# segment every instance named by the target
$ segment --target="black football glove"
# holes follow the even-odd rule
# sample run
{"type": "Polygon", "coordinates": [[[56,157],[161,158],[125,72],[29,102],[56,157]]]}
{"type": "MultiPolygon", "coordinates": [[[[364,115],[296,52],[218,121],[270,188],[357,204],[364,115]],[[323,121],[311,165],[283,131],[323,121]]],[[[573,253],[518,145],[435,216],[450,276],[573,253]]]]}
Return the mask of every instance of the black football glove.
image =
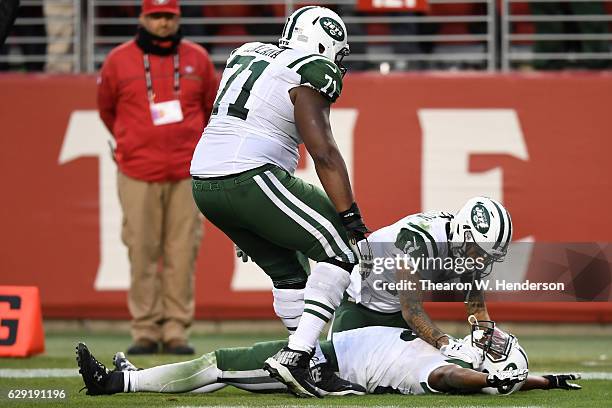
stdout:
{"type": "Polygon", "coordinates": [[[365,234],[371,232],[366,226],[361,216],[360,211],[355,201],[348,210],[339,213],[340,218],[350,240],[354,243],[358,242],[365,239],[365,234]]]}
{"type": "Polygon", "coordinates": [[[578,390],[582,388],[580,385],[574,383],[570,383],[569,380],[576,380],[581,378],[581,374],[577,373],[573,373],[569,374],[554,374],[542,376],[549,381],[549,386],[545,389],[557,389],[574,390],[578,390]]]}

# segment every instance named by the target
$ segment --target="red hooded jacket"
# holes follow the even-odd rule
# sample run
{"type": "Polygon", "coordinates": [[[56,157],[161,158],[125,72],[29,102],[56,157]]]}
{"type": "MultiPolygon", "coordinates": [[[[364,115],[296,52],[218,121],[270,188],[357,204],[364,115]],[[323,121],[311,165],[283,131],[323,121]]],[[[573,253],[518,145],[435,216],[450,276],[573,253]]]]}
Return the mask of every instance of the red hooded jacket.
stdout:
{"type": "MultiPolygon", "coordinates": [[[[101,119],[115,138],[117,145],[115,156],[120,171],[129,177],[145,181],[173,181],[188,178],[192,154],[211,113],[218,85],[218,80],[212,63],[205,49],[190,41],[182,40],[178,47],[180,70],[180,102],[184,118],[182,122],[155,126],[151,116],[147,91],[142,51],[133,39],[113,49],[106,58],[98,80],[98,106],[101,119]]],[[[174,55],[162,56],[149,54],[151,80],[156,103],[175,99],[174,86],[174,55]]]]}

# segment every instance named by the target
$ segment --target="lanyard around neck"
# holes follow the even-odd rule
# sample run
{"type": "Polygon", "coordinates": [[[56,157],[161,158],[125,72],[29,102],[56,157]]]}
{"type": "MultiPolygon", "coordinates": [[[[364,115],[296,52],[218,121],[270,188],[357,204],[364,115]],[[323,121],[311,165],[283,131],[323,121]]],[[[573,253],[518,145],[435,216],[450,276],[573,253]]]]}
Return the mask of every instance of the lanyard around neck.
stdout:
{"type": "MultiPolygon", "coordinates": [[[[143,60],[145,71],[145,77],[147,89],[147,93],[149,101],[153,103],[155,96],[153,91],[151,73],[151,68],[148,54],[143,54],[143,60]]],[[[173,56],[174,70],[174,92],[177,97],[180,92],[180,72],[179,57],[178,52],[173,56]]]]}

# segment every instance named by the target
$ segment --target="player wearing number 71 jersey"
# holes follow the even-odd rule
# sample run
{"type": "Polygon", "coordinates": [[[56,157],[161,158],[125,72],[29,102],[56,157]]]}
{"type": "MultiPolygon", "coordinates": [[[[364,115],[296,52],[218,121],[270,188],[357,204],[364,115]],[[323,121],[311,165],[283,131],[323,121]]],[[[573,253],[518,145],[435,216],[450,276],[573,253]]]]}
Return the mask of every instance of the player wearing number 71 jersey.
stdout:
{"type": "Polygon", "coordinates": [[[278,45],[255,42],[245,44],[230,53],[214,105],[211,118],[194,153],[191,165],[194,198],[201,212],[272,278],[275,310],[291,334],[288,346],[266,361],[264,368],[299,396],[320,396],[326,393],[347,392],[353,385],[336,377],[336,381],[318,384],[309,376],[308,365],[322,329],[340,303],[350,280],[350,272],[358,260],[350,245],[364,239],[367,230],[354,199],[345,163],[334,141],[329,122],[330,105],[341,95],[344,70],[341,61],[349,52],[345,25],[337,14],[323,7],[309,6],[298,9],[288,18],[278,45]],[[325,192],[293,176],[299,159],[298,147],[302,142],[311,155],[325,192]],[[298,252],[318,262],[309,277],[298,256],[298,252]]]}

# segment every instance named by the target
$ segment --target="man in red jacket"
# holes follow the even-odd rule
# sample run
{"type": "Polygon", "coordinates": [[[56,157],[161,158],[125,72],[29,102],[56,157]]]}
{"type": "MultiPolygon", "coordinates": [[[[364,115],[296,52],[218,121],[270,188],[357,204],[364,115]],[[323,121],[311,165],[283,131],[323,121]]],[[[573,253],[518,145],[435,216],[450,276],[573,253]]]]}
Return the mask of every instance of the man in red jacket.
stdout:
{"type": "Polygon", "coordinates": [[[128,297],[129,308],[132,316],[132,335],[134,342],[127,352],[133,354],[157,353],[161,342],[163,352],[178,354],[192,354],[194,350],[187,341],[187,330],[192,322],[194,310],[193,287],[195,261],[201,236],[201,223],[192,196],[189,170],[192,154],[211,112],[218,85],[217,78],[207,52],[197,44],[182,39],[179,30],[180,11],[177,0],[143,0],[137,36],[112,50],[104,63],[99,77],[98,102],[100,116],[116,141],[115,157],[118,167],[118,190],[124,217],[122,239],[128,248],[131,267],[131,285],[128,297]]]}

